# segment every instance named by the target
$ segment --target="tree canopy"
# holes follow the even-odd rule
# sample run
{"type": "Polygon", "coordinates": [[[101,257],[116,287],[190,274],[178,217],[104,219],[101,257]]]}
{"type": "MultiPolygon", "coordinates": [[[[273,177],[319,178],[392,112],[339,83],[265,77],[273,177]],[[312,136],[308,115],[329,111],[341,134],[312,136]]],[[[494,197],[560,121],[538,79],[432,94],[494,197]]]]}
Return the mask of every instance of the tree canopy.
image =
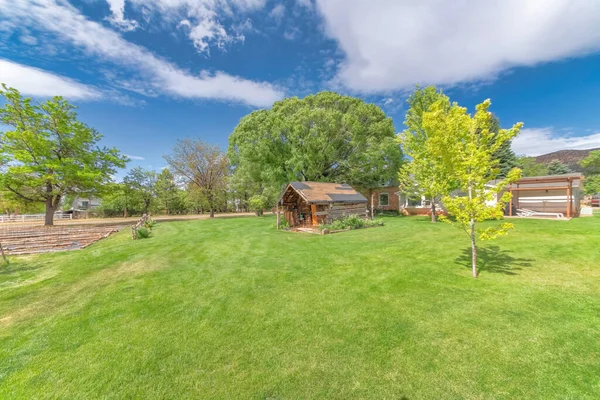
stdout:
{"type": "Polygon", "coordinates": [[[409,108],[406,114],[404,123],[407,128],[401,133],[399,137],[403,152],[411,159],[403,165],[399,174],[399,180],[401,189],[408,194],[416,194],[420,196],[424,196],[431,201],[431,216],[432,222],[436,222],[436,212],[435,205],[437,200],[450,192],[453,182],[447,175],[443,167],[441,158],[436,155],[436,149],[432,148],[436,143],[433,136],[439,133],[430,129],[423,124],[423,115],[430,110],[431,105],[436,104],[447,111],[451,106],[449,98],[433,86],[422,88],[417,87],[408,99],[409,108]]]}
{"type": "Polygon", "coordinates": [[[31,99],[22,97],[18,90],[3,86],[0,95],[4,97],[6,103],[0,109],[0,121],[13,129],[0,133],[0,159],[10,159],[11,163],[5,165],[0,176],[0,186],[13,198],[28,202],[45,204],[46,212],[45,225],[52,225],[54,213],[58,208],[63,197],[68,194],[83,193],[89,195],[97,195],[111,181],[116,169],[125,167],[126,159],[115,148],[98,147],[102,135],[78,120],[74,107],[61,97],[55,97],[40,104],[34,104],[31,99]]]}
{"type": "Polygon", "coordinates": [[[210,212],[210,218],[214,217],[214,213],[217,207],[226,197],[227,183],[227,179],[229,171],[229,163],[227,157],[219,147],[205,143],[201,140],[188,139],[179,140],[174,147],[170,156],[164,156],[170,167],[179,178],[189,185],[195,185],[200,192],[196,194],[204,198],[210,212]]]}
{"type": "Polygon", "coordinates": [[[535,157],[519,156],[517,159],[517,165],[522,171],[522,177],[543,176],[549,174],[547,165],[542,163],[538,162],[535,157]]]}
{"type": "Polygon", "coordinates": [[[472,255],[472,272],[474,277],[478,277],[477,262],[477,232],[480,239],[490,239],[506,233],[512,226],[508,222],[496,227],[489,227],[482,231],[477,231],[476,223],[485,220],[503,218],[505,205],[510,199],[510,193],[505,193],[501,199],[497,199],[498,193],[510,182],[517,180],[520,176],[520,170],[516,168],[509,172],[506,179],[494,185],[488,183],[497,176],[498,160],[494,158],[494,153],[503,145],[519,133],[522,124],[518,123],[510,129],[495,129],[492,114],[488,111],[491,103],[488,99],[477,106],[474,116],[469,115],[466,109],[453,104],[449,109],[443,100],[439,100],[423,116],[423,126],[432,134],[432,156],[440,158],[446,175],[456,181],[458,189],[463,195],[444,196],[443,201],[450,215],[454,218],[452,222],[464,230],[470,236],[472,255]]]}
{"type": "Polygon", "coordinates": [[[600,150],[596,150],[591,152],[580,164],[583,168],[585,176],[584,185],[586,194],[600,194],[600,150]]]}
{"type": "Polygon", "coordinates": [[[571,172],[572,172],[570,168],[559,160],[553,160],[547,165],[548,169],[548,174],[551,175],[558,175],[567,174],[571,172]]]}
{"type": "Polygon", "coordinates": [[[255,111],[243,118],[230,136],[228,153],[237,181],[244,181],[256,194],[265,196],[273,204],[283,185],[290,181],[321,181],[347,183],[360,188],[372,188],[395,179],[403,156],[397,143],[393,122],[378,106],[366,103],[359,99],[330,92],[322,92],[302,99],[295,97],[276,102],[271,109],[255,111]]]}
{"type": "Polygon", "coordinates": [[[149,212],[151,205],[157,194],[156,186],[157,180],[157,175],[155,171],[145,169],[141,167],[137,167],[130,170],[123,180],[125,190],[130,190],[141,198],[143,210],[143,214],[147,214],[149,212]]]}

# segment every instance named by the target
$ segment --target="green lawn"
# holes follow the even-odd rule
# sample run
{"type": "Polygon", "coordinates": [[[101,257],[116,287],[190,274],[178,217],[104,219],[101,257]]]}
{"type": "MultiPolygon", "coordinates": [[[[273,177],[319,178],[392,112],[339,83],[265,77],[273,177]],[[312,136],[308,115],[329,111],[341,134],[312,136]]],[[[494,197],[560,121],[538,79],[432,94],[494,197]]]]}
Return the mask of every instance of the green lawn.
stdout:
{"type": "Polygon", "coordinates": [[[32,399],[155,398],[292,399],[339,398],[441,399],[446,398],[505,399],[596,399],[600,397],[600,217],[568,221],[515,220],[516,229],[509,236],[489,243],[481,253],[482,271],[478,280],[470,276],[467,236],[452,226],[429,223],[426,218],[385,218],[387,226],[324,236],[275,231],[273,217],[163,223],[155,226],[153,238],[132,242],[128,230],[81,251],[14,259],[10,267],[0,267],[0,398],[32,399]]]}

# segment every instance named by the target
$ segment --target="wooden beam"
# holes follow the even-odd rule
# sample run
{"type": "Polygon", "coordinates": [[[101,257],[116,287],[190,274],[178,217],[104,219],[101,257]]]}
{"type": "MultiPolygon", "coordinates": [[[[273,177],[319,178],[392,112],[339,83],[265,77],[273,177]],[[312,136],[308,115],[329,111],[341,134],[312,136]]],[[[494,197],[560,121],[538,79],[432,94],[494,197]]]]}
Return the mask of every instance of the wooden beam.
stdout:
{"type": "Polygon", "coordinates": [[[571,216],[572,201],[571,196],[571,185],[567,186],[567,218],[570,218],[571,216]]]}
{"type": "Polygon", "coordinates": [[[317,208],[316,204],[311,204],[311,211],[312,225],[318,225],[317,212],[316,210],[317,208]]]}
{"type": "Polygon", "coordinates": [[[512,216],[513,214],[513,190],[512,185],[511,185],[509,190],[511,195],[511,198],[509,204],[509,216],[512,216]]]}
{"type": "Polygon", "coordinates": [[[533,191],[552,190],[564,190],[568,188],[568,186],[550,186],[548,187],[524,187],[510,188],[510,191],[533,191]]]}

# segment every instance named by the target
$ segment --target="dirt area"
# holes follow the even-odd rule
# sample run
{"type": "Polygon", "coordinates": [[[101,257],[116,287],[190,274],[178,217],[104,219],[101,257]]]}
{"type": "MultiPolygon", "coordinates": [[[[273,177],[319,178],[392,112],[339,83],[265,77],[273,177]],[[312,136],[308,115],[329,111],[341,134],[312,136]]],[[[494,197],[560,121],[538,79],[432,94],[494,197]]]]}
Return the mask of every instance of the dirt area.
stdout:
{"type": "MultiPolygon", "coordinates": [[[[129,218],[100,218],[65,220],[56,221],[54,226],[47,227],[43,225],[43,221],[1,223],[0,228],[0,241],[6,254],[11,255],[17,255],[59,251],[81,249],[116,232],[135,224],[139,220],[139,216],[129,218]]],[[[161,222],[195,220],[202,220],[210,218],[208,214],[186,215],[160,216],[153,217],[154,220],[161,222]]],[[[246,217],[256,215],[252,213],[229,213],[215,215],[216,218],[246,217]]]]}

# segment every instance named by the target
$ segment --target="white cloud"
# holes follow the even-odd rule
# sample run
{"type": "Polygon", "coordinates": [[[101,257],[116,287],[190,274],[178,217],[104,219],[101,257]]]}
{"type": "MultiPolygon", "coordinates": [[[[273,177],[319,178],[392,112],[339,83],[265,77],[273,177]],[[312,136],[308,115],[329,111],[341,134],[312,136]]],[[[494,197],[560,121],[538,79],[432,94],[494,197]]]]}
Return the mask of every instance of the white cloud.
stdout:
{"type": "Polygon", "coordinates": [[[581,136],[566,135],[558,132],[551,127],[537,128],[523,129],[519,135],[513,139],[512,146],[514,152],[518,155],[536,156],[560,150],[571,149],[581,150],[593,148],[600,148],[600,133],[597,133],[581,136]]]}
{"type": "Polygon", "coordinates": [[[28,34],[24,34],[20,36],[19,39],[22,43],[33,46],[37,44],[38,43],[37,39],[33,36],[28,34]]]}
{"type": "Polygon", "coordinates": [[[126,157],[132,160],[141,161],[141,160],[145,160],[145,158],[140,156],[131,155],[127,154],[122,154],[126,157]]]}
{"type": "Polygon", "coordinates": [[[273,19],[277,22],[280,23],[283,18],[285,14],[285,6],[282,4],[277,4],[269,13],[269,17],[273,19]]]}
{"type": "Polygon", "coordinates": [[[532,66],[537,64],[591,53],[600,49],[600,1],[580,0],[509,0],[499,1],[381,0],[316,0],[318,9],[324,20],[326,34],[337,41],[346,58],[340,66],[337,81],[349,88],[366,93],[386,92],[408,88],[417,83],[447,85],[493,79],[501,72],[516,66],[532,66]]]}
{"type": "Polygon", "coordinates": [[[198,24],[193,27],[191,27],[191,22],[187,19],[180,22],[179,26],[183,26],[190,27],[189,36],[197,50],[201,53],[209,54],[209,46],[211,43],[216,45],[219,49],[224,49],[226,44],[236,41],[243,41],[245,37],[241,34],[236,36],[228,34],[221,24],[212,19],[207,19],[201,20],[198,24]]]}
{"type": "Polygon", "coordinates": [[[269,106],[283,96],[282,92],[267,82],[257,82],[234,76],[218,71],[214,73],[202,71],[197,75],[181,69],[172,63],[152,53],[145,48],[124,40],[119,34],[95,22],[89,20],[78,12],[74,7],[61,0],[47,0],[42,2],[31,0],[0,0],[1,18],[18,21],[21,26],[35,27],[55,35],[57,40],[83,50],[89,58],[93,56],[104,62],[109,62],[119,67],[119,72],[135,75],[131,83],[137,93],[165,93],[177,97],[220,100],[241,102],[254,106],[269,106]]]}
{"type": "Polygon", "coordinates": [[[264,7],[266,0],[155,0],[151,1],[143,0],[127,0],[132,7],[140,9],[147,18],[156,18],[168,24],[177,21],[180,26],[189,26],[188,37],[200,53],[209,54],[211,45],[223,50],[227,45],[237,42],[243,42],[245,38],[236,28],[240,26],[238,22],[242,14],[264,7]],[[221,18],[230,19],[237,23],[232,26],[229,32],[221,22],[221,18]]]}
{"type": "Polygon", "coordinates": [[[295,27],[289,27],[284,33],[283,35],[286,40],[293,41],[299,39],[302,33],[299,28],[295,27]]]}
{"type": "Polygon", "coordinates": [[[302,7],[304,7],[307,9],[311,10],[313,9],[313,5],[312,0],[296,0],[296,4],[297,4],[302,7]]]}
{"type": "Polygon", "coordinates": [[[128,20],[124,18],[125,0],[107,0],[112,16],[108,18],[109,22],[118,28],[124,31],[131,31],[137,29],[139,26],[137,22],[133,20],[128,20]]]}
{"type": "Polygon", "coordinates": [[[48,97],[58,95],[71,99],[96,99],[102,97],[102,94],[96,89],[90,86],[84,85],[71,79],[35,68],[16,63],[6,60],[0,59],[0,83],[5,83],[7,86],[16,88],[24,95],[38,97],[48,97]]]}

